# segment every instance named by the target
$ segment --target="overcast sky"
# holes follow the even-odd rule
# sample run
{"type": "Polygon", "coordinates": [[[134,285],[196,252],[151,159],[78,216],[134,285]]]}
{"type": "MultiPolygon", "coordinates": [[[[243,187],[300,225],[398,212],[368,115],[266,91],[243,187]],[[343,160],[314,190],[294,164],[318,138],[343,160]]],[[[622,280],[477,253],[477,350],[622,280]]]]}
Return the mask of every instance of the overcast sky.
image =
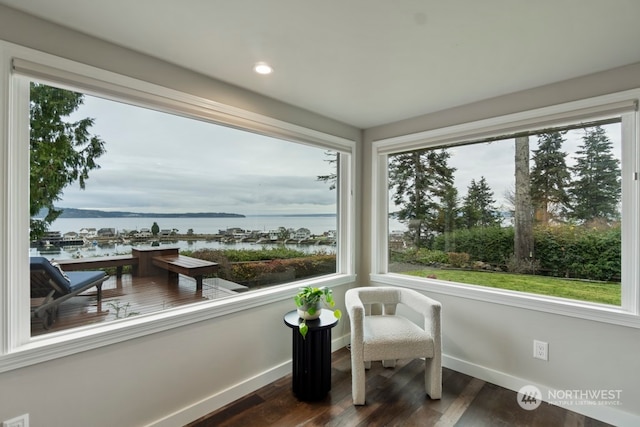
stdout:
{"type": "Polygon", "coordinates": [[[97,160],[101,168],[91,172],[85,190],[80,190],[76,184],[66,188],[61,201],[55,204],[62,207],[140,212],[224,212],[250,215],[263,214],[336,213],[336,190],[329,190],[329,185],[317,181],[316,176],[330,174],[333,166],[328,163],[325,150],[288,142],[212,124],[87,96],[84,104],[75,114],[74,118],[91,117],[96,121],[90,132],[105,141],[106,153],[97,160]]]}
{"type": "MultiPolygon", "coordinates": [[[[317,181],[316,176],[330,174],[334,170],[323,150],[207,123],[93,97],[86,95],[84,105],[75,113],[74,118],[91,117],[96,120],[91,132],[105,141],[107,153],[98,159],[101,168],[91,172],[84,192],[75,184],[65,189],[62,200],[56,204],[61,207],[139,212],[224,212],[248,215],[336,213],[336,190],[328,190],[328,185],[317,181]]],[[[464,197],[472,179],[479,181],[483,175],[493,191],[497,207],[509,207],[504,194],[514,189],[514,141],[508,140],[484,144],[453,148],[449,164],[457,169],[455,177],[460,198],[464,197]]],[[[582,141],[583,130],[575,130],[566,135],[563,151],[568,152],[567,163],[573,165],[575,152],[582,141]]],[[[614,144],[616,157],[620,158],[620,125],[606,125],[609,137],[614,144]]],[[[537,149],[537,138],[530,138],[530,149],[537,149]]]]}
{"type": "MultiPolygon", "coordinates": [[[[473,178],[477,183],[484,176],[493,192],[497,207],[510,208],[510,203],[504,198],[507,191],[511,192],[515,190],[514,160],[515,152],[515,143],[513,139],[511,139],[487,143],[450,148],[451,155],[449,165],[456,168],[455,177],[455,184],[458,190],[459,197],[464,197],[473,178]]],[[[583,143],[582,137],[586,134],[583,129],[569,131],[564,137],[565,141],[561,150],[567,154],[566,161],[568,167],[574,166],[576,152],[583,143]]],[[[620,148],[621,144],[620,123],[603,126],[613,145],[613,155],[620,160],[621,156],[620,148]]],[[[538,137],[529,137],[530,151],[538,149],[538,137]]],[[[531,159],[530,167],[534,167],[534,163],[531,159]]]]}

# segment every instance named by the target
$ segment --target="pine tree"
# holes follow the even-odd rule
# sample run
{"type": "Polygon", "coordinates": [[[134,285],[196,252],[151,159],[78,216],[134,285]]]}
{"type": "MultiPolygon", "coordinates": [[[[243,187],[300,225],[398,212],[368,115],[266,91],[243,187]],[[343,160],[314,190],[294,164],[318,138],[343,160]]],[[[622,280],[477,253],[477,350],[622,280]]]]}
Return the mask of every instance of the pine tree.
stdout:
{"type": "Polygon", "coordinates": [[[442,202],[453,185],[455,168],[448,167],[449,153],[445,150],[434,150],[423,149],[390,157],[389,168],[389,188],[395,190],[392,197],[393,203],[401,208],[395,213],[397,218],[408,226],[410,234],[417,248],[426,246],[428,242],[438,230],[438,218],[442,202]]]}
{"type": "Polygon", "coordinates": [[[569,192],[572,209],[570,213],[571,218],[581,222],[602,219],[609,221],[618,220],[620,215],[618,209],[621,193],[621,176],[620,161],[613,155],[613,145],[601,126],[585,129],[585,136],[583,136],[583,144],[576,153],[576,164],[571,170],[575,177],[569,192]]]}
{"type": "Polygon", "coordinates": [[[54,208],[54,202],[59,200],[63,190],[67,185],[77,181],[81,189],[84,189],[91,170],[99,168],[95,160],[105,152],[103,140],[89,134],[89,129],[94,123],[94,119],[85,118],[75,122],[69,122],[64,120],[81,106],[84,98],[83,94],[57,88],[42,84],[32,83],[30,89],[30,198],[31,238],[36,239],[43,235],[50,225],[63,211],[54,208]],[[48,211],[44,219],[33,219],[43,208],[48,211]]]}
{"type": "Polygon", "coordinates": [[[533,151],[532,159],[534,163],[530,173],[531,185],[531,194],[532,204],[535,209],[535,218],[537,222],[547,224],[552,219],[557,219],[562,211],[565,211],[568,203],[567,189],[571,181],[571,177],[565,161],[567,153],[561,151],[564,141],[562,132],[551,132],[538,135],[538,149],[533,151]]]}
{"type": "Polygon", "coordinates": [[[333,190],[336,189],[337,183],[337,169],[339,158],[339,153],[328,150],[324,154],[329,158],[324,160],[329,163],[332,167],[334,171],[326,175],[317,176],[316,180],[322,182],[329,183],[329,190],[333,190]]]}
{"type": "Polygon", "coordinates": [[[444,235],[444,250],[448,252],[453,250],[453,242],[451,238],[453,232],[458,228],[460,207],[459,209],[458,191],[453,185],[449,185],[445,190],[444,195],[441,201],[441,205],[438,211],[438,215],[436,220],[435,231],[444,235]]]}
{"type": "Polygon", "coordinates": [[[529,136],[515,137],[515,154],[514,158],[515,164],[515,172],[514,213],[514,257],[516,261],[529,260],[533,255],[534,248],[533,225],[533,214],[531,199],[531,182],[529,168],[529,136]]]}
{"type": "Polygon", "coordinates": [[[495,206],[495,201],[493,198],[493,194],[484,176],[478,182],[472,180],[467,190],[467,195],[463,200],[462,210],[464,227],[468,228],[494,226],[499,224],[499,214],[495,206]]]}

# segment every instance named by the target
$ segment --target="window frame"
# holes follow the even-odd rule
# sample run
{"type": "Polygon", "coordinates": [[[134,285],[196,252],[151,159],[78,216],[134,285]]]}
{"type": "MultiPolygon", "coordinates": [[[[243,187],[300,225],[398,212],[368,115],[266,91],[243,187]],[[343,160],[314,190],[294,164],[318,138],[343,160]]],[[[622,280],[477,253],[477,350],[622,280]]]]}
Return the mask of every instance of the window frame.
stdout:
{"type": "Polygon", "coordinates": [[[298,287],[305,285],[334,287],[355,281],[354,250],[355,237],[353,187],[356,174],[356,141],[336,136],[154,84],[5,42],[0,40],[0,112],[0,167],[0,175],[4,184],[0,187],[0,267],[0,373],[72,354],[230,314],[289,299],[298,287]],[[30,282],[27,256],[29,249],[29,79],[113,100],[260,134],[338,152],[337,221],[338,236],[336,273],[254,291],[231,298],[197,303],[151,314],[34,337],[30,336],[29,286],[11,285],[30,282]]]}
{"type": "Polygon", "coordinates": [[[640,268],[635,261],[640,255],[640,185],[637,177],[640,167],[639,114],[640,88],[561,104],[417,133],[373,141],[371,162],[372,174],[372,218],[371,231],[374,237],[370,255],[372,266],[370,280],[377,284],[402,286],[435,293],[609,323],[640,328],[640,268]],[[389,210],[388,161],[389,155],[421,148],[431,148],[512,135],[524,132],[572,123],[576,123],[618,114],[622,119],[621,131],[622,145],[622,226],[624,230],[622,242],[622,264],[621,303],[620,307],[547,296],[423,278],[412,277],[388,272],[388,253],[389,235],[388,214],[389,210]]]}

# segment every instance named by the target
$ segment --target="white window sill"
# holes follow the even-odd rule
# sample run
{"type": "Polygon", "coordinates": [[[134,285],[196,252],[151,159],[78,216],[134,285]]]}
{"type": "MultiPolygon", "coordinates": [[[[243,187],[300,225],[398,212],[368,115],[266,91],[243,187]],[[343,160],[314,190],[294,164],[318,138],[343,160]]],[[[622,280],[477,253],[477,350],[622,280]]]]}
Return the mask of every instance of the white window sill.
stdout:
{"type": "Polygon", "coordinates": [[[143,315],[111,322],[102,325],[82,327],[58,333],[53,333],[31,339],[27,343],[0,357],[0,373],[120,342],[226,315],[247,310],[271,303],[292,299],[298,288],[305,285],[324,286],[334,287],[355,282],[355,275],[335,274],[254,291],[234,297],[193,304],[147,315],[143,315]]]}
{"type": "Polygon", "coordinates": [[[546,296],[464,284],[439,280],[432,280],[413,277],[406,275],[388,273],[390,274],[371,274],[370,279],[373,284],[402,286],[420,291],[452,296],[532,310],[595,321],[613,324],[640,329],[640,316],[615,306],[585,302],[546,296]]]}

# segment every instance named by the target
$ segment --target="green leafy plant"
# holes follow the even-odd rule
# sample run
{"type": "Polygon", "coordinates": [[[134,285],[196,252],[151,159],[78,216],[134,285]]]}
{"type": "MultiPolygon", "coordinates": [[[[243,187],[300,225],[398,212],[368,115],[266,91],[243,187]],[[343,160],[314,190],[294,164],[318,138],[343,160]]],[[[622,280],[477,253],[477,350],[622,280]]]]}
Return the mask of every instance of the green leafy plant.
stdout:
{"type": "MultiPolygon", "coordinates": [[[[333,308],[335,305],[331,289],[325,286],[319,288],[310,286],[306,286],[299,289],[299,291],[294,298],[296,305],[299,309],[308,313],[313,316],[319,310],[324,306],[328,309],[333,311],[334,316],[338,319],[340,319],[342,314],[339,309],[332,310],[333,308]]],[[[299,333],[305,338],[308,331],[308,327],[304,318],[299,325],[299,333]]]]}
{"type": "Polygon", "coordinates": [[[118,300],[113,301],[106,304],[115,311],[115,315],[116,319],[125,318],[141,314],[138,312],[129,312],[130,306],[131,305],[128,301],[125,305],[118,300]]]}

